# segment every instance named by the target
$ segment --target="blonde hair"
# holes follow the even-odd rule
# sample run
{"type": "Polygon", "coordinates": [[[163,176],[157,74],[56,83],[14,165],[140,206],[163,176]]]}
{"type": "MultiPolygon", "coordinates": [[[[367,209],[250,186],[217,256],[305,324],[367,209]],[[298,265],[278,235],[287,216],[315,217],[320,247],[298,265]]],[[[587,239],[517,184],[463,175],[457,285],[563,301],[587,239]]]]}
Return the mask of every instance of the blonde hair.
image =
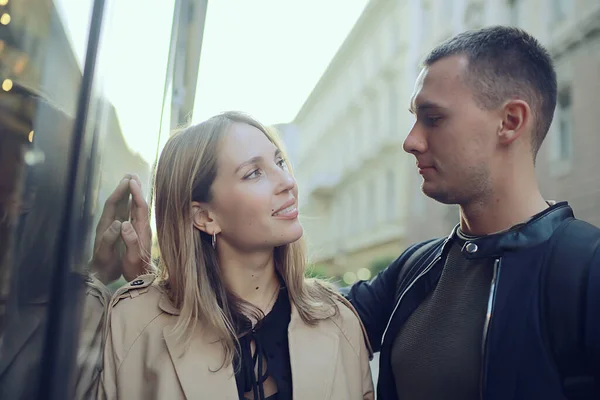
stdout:
{"type": "MultiPolygon", "coordinates": [[[[248,304],[227,291],[209,235],[194,228],[192,221],[192,201],[211,202],[211,187],[217,173],[217,160],[219,143],[233,123],[244,123],[257,128],[284,153],[276,134],[249,116],[238,112],[227,112],[175,133],[167,142],[158,162],[155,179],[155,208],[159,250],[159,276],[173,304],[181,312],[173,332],[188,342],[197,321],[201,321],[218,334],[225,351],[224,365],[231,364],[238,350],[236,321],[248,304]]],[[[304,322],[312,325],[339,312],[333,299],[334,291],[321,282],[305,278],[306,261],[304,241],[300,240],[274,249],[274,259],[275,267],[285,283],[290,299],[304,322]]]]}

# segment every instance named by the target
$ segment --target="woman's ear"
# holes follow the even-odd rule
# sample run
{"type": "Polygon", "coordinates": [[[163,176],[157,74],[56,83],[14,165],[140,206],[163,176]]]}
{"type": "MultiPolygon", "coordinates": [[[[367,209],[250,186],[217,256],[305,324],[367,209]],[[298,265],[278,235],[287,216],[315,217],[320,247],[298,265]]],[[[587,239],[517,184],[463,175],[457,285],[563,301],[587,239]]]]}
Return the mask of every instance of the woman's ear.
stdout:
{"type": "Polygon", "coordinates": [[[195,228],[210,235],[217,234],[221,232],[221,230],[211,211],[210,212],[207,204],[194,201],[192,203],[192,218],[193,224],[195,228]]]}

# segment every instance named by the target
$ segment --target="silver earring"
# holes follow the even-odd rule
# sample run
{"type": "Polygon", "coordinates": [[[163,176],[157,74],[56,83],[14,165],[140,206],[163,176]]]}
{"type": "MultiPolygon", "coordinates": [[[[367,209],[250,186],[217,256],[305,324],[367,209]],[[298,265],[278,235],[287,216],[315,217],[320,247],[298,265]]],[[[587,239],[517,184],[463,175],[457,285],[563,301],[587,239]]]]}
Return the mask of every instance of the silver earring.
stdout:
{"type": "Polygon", "coordinates": [[[215,250],[216,248],[216,233],[213,233],[212,238],[212,246],[215,250]]]}

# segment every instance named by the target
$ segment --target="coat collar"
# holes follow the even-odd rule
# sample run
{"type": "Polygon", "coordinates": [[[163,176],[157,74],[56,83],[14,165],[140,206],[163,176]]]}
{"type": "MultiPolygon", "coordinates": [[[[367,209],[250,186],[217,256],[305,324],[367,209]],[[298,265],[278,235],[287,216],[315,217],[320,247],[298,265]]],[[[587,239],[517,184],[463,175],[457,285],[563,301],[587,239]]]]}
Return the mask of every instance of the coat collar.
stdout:
{"type": "MultiPolygon", "coordinates": [[[[321,399],[325,400],[330,398],[336,369],[339,347],[339,337],[325,321],[313,326],[307,325],[301,318],[296,307],[292,303],[291,310],[291,319],[288,329],[288,336],[294,398],[305,399],[321,399]]],[[[167,326],[163,330],[166,345],[186,398],[213,398],[237,400],[237,389],[232,365],[219,369],[223,359],[223,349],[216,335],[198,323],[188,347],[184,348],[177,336],[171,333],[172,326],[167,326]]],[[[178,311],[164,294],[159,301],[159,306],[163,311],[172,315],[179,315],[178,311]]]]}
{"type": "MultiPolygon", "coordinates": [[[[526,222],[518,225],[506,231],[471,239],[464,244],[462,252],[466,258],[471,259],[481,258],[500,257],[507,251],[515,251],[538,245],[549,239],[555,230],[565,219],[574,217],[573,212],[567,202],[561,202],[553,205],[536,215],[526,222]]],[[[450,242],[457,237],[458,224],[450,236],[450,242]]]]}

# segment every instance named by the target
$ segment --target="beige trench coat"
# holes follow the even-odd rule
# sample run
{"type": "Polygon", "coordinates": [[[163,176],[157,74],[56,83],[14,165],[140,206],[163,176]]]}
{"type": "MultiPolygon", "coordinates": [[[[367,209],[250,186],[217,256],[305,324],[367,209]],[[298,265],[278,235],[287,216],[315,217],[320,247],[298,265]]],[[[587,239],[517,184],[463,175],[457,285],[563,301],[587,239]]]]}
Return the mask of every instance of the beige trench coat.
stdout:
{"type": "MultiPolygon", "coordinates": [[[[163,292],[153,283],[154,278],[151,274],[140,277],[117,291],[111,300],[104,357],[104,364],[99,393],[100,399],[163,399],[168,400],[183,399],[238,400],[237,390],[233,368],[229,366],[219,369],[223,359],[223,350],[216,337],[200,327],[195,328],[193,337],[188,348],[184,349],[170,329],[176,322],[178,313],[163,292]]],[[[358,400],[374,398],[372,378],[369,363],[371,351],[366,347],[364,329],[351,305],[340,297],[339,302],[340,313],[337,317],[323,320],[315,326],[308,326],[301,319],[293,306],[288,332],[294,400],[358,400]]]]}

